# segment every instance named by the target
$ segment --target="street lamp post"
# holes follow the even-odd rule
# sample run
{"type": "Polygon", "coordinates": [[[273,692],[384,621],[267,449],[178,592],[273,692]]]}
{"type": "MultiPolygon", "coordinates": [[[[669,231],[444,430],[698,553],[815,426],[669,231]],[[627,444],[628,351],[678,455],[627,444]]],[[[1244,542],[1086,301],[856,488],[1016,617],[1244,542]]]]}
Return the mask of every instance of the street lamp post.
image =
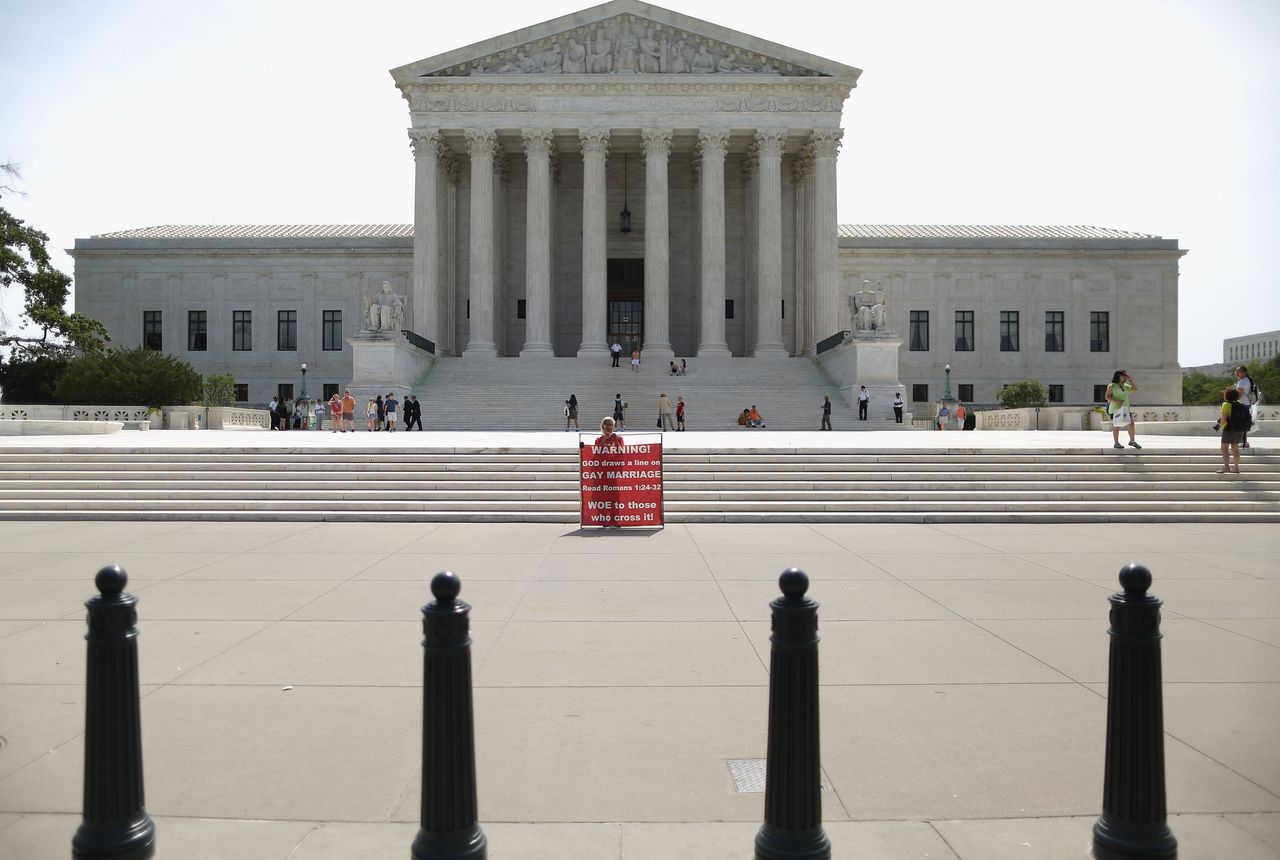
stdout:
{"type": "Polygon", "coordinates": [[[950,364],[946,364],[944,368],[945,374],[945,382],[943,398],[944,401],[949,401],[953,400],[950,380],[951,378],[951,368],[950,364]]]}
{"type": "Polygon", "coordinates": [[[304,401],[308,399],[308,396],[306,380],[307,367],[306,363],[302,363],[301,368],[302,379],[299,400],[304,401]]]}

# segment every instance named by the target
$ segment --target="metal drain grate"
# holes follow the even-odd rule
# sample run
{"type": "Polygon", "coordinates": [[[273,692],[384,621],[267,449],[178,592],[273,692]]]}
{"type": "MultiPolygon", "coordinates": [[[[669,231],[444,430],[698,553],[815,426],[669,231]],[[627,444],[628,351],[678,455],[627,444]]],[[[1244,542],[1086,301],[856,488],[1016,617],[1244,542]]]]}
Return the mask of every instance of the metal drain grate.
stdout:
{"type": "MultiPolygon", "coordinates": [[[[767,759],[728,759],[727,763],[736,793],[764,793],[765,789],[767,769],[767,759]]],[[[825,791],[831,791],[830,786],[824,775],[820,782],[820,790],[825,791]]]]}

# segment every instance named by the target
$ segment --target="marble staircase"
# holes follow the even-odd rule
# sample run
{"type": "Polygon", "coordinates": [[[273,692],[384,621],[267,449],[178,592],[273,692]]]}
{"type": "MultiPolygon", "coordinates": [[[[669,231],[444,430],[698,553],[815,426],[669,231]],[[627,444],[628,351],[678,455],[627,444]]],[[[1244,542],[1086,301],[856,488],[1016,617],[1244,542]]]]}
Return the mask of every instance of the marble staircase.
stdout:
{"type": "Polygon", "coordinates": [[[831,396],[834,427],[844,430],[894,429],[890,404],[875,404],[874,419],[861,423],[824,372],[809,358],[689,360],[687,376],[671,377],[667,360],[643,361],[639,372],[632,372],[624,355],[619,368],[612,368],[608,358],[498,359],[447,358],[439,361],[414,390],[423,406],[423,425],[426,430],[552,430],[565,428],[563,405],[572,393],[578,397],[580,426],[587,431],[598,427],[600,419],[611,414],[616,393],[628,404],[627,423],[634,430],[655,430],[658,396],[665,391],[674,406],[678,395],[685,399],[688,430],[736,430],[736,420],[742,409],[757,404],[769,430],[819,430],[823,395],[831,396]]]}
{"type": "MultiPolygon", "coordinates": [[[[1250,452],[1241,476],[1216,476],[1217,455],[1203,449],[1168,449],[1115,453],[1092,450],[902,450],[762,448],[724,452],[701,449],[670,450],[665,457],[665,502],[667,522],[770,521],[860,522],[1280,521],[1280,454],[1250,452]]],[[[412,437],[403,447],[353,450],[337,445],[306,449],[259,448],[158,450],[141,447],[126,450],[74,448],[0,452],[0,519],[463,521],[578,521],[576,454],[558,448],[434,449],[412,437]]]]}

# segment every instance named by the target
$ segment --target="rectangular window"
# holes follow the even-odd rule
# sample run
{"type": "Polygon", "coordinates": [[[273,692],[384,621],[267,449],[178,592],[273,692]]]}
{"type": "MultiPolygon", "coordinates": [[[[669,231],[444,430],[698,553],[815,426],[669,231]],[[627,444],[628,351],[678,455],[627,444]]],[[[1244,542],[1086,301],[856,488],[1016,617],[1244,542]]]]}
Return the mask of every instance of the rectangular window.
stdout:
{"type": "Polygon", "coordinates": [[[955,311],[955,351],[961,352],[974,351],[974,311],[955,311]]]}
{"type": "Polygon", "coordinates": [[[1018,311],[1000,311],[1000,350],[1004,352],[1015,352],[1020,351],[1020,317],[1018,311]]]}
{"type": "Polygon", "coordinates": [[[1064,393],[1064,386],[1060,384],[1050,384],[1048,387],[1048,401],[1051,403],[1061,403],[1065,402],[1064,393]]]}
{"type": "Polygon", "coordinates": [[[1097,403],[1104,403],[1106,400],[1106,393],[1107,385],[1105,384],[1093,386],[1093,401],[1097,403]]]}
{"type": "Polygon", "coordinates": [[[250,351],[252,347],[252,312],[248,310],[234,310],[233,315],[233,351],[250,351]]]}
{"type": "Polygon", "coordinates": [[[148,349],[163,351],[162,334],[162,311],[143,311],[143,346],[148,349]]]}
{"type": "Polygon", "coordinates": [[[342,310],[323,310],[322,315],[322,349],[326,351],[340,351],[342,347],[342,310]]]}
{"type": "Polygon", "coordinates": [[[188,311],[188,351],[207,351],[207,311],[188,311]]]}
{"type": "Polygon", "coordinates": [[[1109,337],[1109,312],[1090,312],[1090,352],[1110,352],[1109,337]]]}
{"type": "Polygon", "coordinates": [[[527,318],[527,304],[525,299],[519,299],[517,302],[517,319],[524,320],[527,318]]]}
{"type": "Polygon", "coordinates": [[[959,384],[957,387],[957,395],[959,400],[967,402],[972,402],[974,398],[973,394],[974,388],[973,384],[959,384]]]}
{"type": "Polygon", "coordinates": [[[248,402],[249,396],[249,388],[247,383],[236,383],[235,388],[235,400],[239,403],[244,403],[248,402]]]}
{"type": "Polygon", "coordinates": [[[912,402],[929,402],[928,384],[912,384],[912,402]]]}
{"type": "Polygon", "coordinates": [[[328,401],[332,396],[339,393],[339,385],[336,383],[324,383],[322,388],[324,400],[328,401]]]}
{"type": "Polygon", "coordinates": [[[1064,312],[1058,311],[1046,311],[1045,316],[1045,352],[1065,352],[1064,319],[1064,312]]]}
{"type": "Polygon", "coordinates": [[[279,310],[278,314],[277,337],[277,350],[282,351],[297,351],[297,310],[279,310]]]}
{"type": "Polygon", "coordinates": [[[911,310],[909,314],[909,351],[929,351],[929,310],[911,310]]]}
{"type": "Polygon", "coordinates": [[[725,319],[727,320],[734,319],[734,300],[728,298],[725,302],[725,319]]]}
{"type": "Polygon", "coordinates": [[[277,390],[277,398],[281,401],[293,400],[294,387],[292,383],[279,383],[277,390]]]}

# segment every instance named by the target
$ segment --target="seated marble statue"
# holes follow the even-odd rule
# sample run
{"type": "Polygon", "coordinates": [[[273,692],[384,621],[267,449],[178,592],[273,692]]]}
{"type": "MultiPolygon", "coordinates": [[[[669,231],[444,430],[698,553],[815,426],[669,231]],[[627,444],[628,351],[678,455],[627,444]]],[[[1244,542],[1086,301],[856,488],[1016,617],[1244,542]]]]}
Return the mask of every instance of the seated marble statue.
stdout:
{"type": "Polygon", "coordinates": [[[716,61],[707,50],[706,45],[700,43],[697,50],[691,61],[691,72],[697,74],[706,74],[713,73],[716,68],[716,61]]]}
{"type": "Polygon", "coordinates": [[[371,300],[365,295],[366,317],[370,331],[400,331],[403,327],[405,303],[403,297],[391,291],[391,284],[387,281],[383,281],[381,288],[381,292],[371,300]]]}
{"type": "Polygon", "coordinates": [[[595,74],[609,74],[612,70],[613,59],[612,57],[613,41],[601,27],[596,33],[596,37],[590,41],[589,49],[588,72],[595,74]]]}
{"type": "Polygon", "coordinates": [[[586,49],[573,38],[569,38],[563,61],[563,70],[565,74],[583,74],[587,73],[586,49]]]}
{"type": "Polygon", "coordinates": [[[648,28],[639,43],[639,72],[647,74],[657,74],[661,72],[663,53],[661,43],[654,37],[653,28],[648,28]]]}
{"type": "Polygon", "coordinates": [[[852,295],[854,311],[854,330],[867,331],[881,330],[887,328],[887,315],[884,292],[879,290],[862,290],[852,295]]]}
{"type": "Polygon", "coordinates": [[[561,73],[562,67],[562,57],[561,48],[558,42],[554,42],[541,56],[539,62],[541,72],[545,74],[557,74],[561,73]]]}
{"type": "Polygon", "coordinates": [[[668,58],[666,70],[669,73],[681,74],[688,73],[690,69],[689,60],[691,53],[687,53],[686,42],[682,39],[668,52],[668,58]]]}

